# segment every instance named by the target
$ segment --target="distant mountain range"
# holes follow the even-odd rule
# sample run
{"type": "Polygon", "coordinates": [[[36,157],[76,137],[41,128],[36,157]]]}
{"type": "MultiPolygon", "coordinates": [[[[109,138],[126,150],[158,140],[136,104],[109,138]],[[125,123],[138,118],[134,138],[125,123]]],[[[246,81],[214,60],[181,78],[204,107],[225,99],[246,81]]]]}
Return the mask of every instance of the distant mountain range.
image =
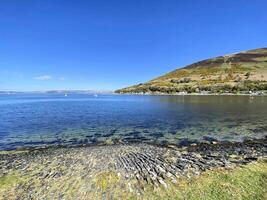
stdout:
{"type": "Polygon", "coordinates": [[[186,93],[200,93],[204,92],[217,93],[232,93],[258,91],[267,91],[267,48],[260,48],[258,49],[250,50],[223,56],[216,57],[211,59],[203,60],[173,71],[164,75],[147,82],[114,91],[117,93],[141,93],[158,94],[186,93]]]}
{"type": "Polygon", "coordinates": [[[0,94],[19,94],[23,93],[38,94],[106,94],[113,93],[113,91],[103,90],[48,90],[46,91],[23,91],[25,92],[19,91],[0,91],[0,94]]]}

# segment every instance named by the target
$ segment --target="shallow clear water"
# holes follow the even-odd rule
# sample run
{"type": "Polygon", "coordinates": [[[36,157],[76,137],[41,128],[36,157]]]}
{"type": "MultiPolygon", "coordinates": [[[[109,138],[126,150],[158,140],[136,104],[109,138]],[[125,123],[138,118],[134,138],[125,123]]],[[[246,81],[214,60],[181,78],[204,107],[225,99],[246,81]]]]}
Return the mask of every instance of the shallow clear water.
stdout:
{"type": "Polygon", "coordinates": [[[152,142],[163,144],[183,144],[205,140],[241,140],[250,137],[261,137],[267,134],[267,97],[260,96],[252,98],[248,96],[148,96],[114,95],[99,95],[96,97],[91,94],[70,94],[66,97],[61,94],[23,94],[17,95],[14,94],[10,95],[0,95],[0,149],[11,149],[22,147],[64,144],[88,144],[111,140],[125,142],[139,141],[152,142]]]}

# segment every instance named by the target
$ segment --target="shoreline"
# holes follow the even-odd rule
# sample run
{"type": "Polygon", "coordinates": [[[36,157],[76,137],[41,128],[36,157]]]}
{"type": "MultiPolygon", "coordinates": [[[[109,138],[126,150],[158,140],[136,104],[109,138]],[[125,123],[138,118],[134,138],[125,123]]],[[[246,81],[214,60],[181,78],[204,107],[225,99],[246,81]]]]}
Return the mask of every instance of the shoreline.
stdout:
{"type": "Polygon", "coordinates": [[[4,149],[0,149],[0,155],[2,154],[1,152],[8,152],[25,151],[32,151],[41,150],[52,149],[67,148],[65,149],[72,148],[80,148],[97,147],[106,146],[127,145],[136,145],[134,144],[149,145],[164,148],[179,149],[196,147],[207,146],[212,146],[216,145],[221,146],[225,146],[239,144],[245,144],[249,143],[265,141],[265,139],[267,143],[267,135],[265,134],[264,133],[262,137],[252,138],[243,139],[242,141],[230,140],[213,140],[209,141],[209,140],[190,142],[190,141],[186,144],[180,145],[182,144],[164,143],[159,143],[155,141],[140,141],[136,140],[128,141],[114,140],[110,143],[109,143],[105,141],[100,141],[96,143],[76,144],[60,144],[52,145],[34,146],[29,146],[13,148],[4,149]]]}
{"type": "MultiPolygon", "coordinates": [[[[142,143],[84,146],[65,148],[67,147],[54,147],[37,149],[12,151],[4,153],[0,153],[0,174],[4,177],[8,177],[14,181],[15,197],[28,198],[47,197],[51,195],[55,198],[61,196],[66,198],[70,191],[69,187],[76,191],[75,193],[76,197],[81,197],[85,193],[89,195],[95,195],[97,185],[100,181],[100,189],[104,185],[108,187],[103,181],[111,181],[109,187],[120,184],[124,191],[136,195],[141,195],[145,193],[144,185],[149,185],[154,188],[170,188],[172,184],[177,184],[181,178],[197,177],[206,172],[222,169],[234,169],[255,161],[267,158],[267,137],[260,139],[249,140],[242,142],[224,142],[212,144],[202,143],[185,147],[169,146],[159,146],[142,143]]],[[[8,195],[8,192],[3,193],[8,195]]]]}
{"type": "Polygon", "coordinates": [[[231,93],[203,93],[205,94],[197,93],[181,93],[183,94],[175,93],[169,93],[171,94],[163,93],[114,93],[112,94],[119,95],[137,95],[144,96],[253,96],[253,97],[257,96],[262,97],[266,97],[267,95],[267,93],[260,94],[253,94],[255,93],[249,94],[243,94],[237,93],[239,94],[231,93]]]}

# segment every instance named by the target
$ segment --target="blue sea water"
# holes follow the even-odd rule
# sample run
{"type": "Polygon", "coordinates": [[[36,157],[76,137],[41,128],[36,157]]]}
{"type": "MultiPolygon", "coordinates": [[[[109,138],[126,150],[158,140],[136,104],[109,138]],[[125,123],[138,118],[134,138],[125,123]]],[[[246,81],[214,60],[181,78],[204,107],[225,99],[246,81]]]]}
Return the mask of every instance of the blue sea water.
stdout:
{"type": "Polygon", "coordinates": [[[69,93],[67,97],[62,94],[0,94],[0,149],[14,149],[24,147],[30,147],[54,145],[65,145],[88,144],[119,142],[125,143],[130,142],[145,142],[161,144],[174,144],[181,145],[206,140],[242,140],[248,138],[258,138],[267,135],[267,97],[261,96],[256,97],[242,96],[159,96],[115,95],[109,94],[96,96],[92,94],[73,94],[69,93]]]}

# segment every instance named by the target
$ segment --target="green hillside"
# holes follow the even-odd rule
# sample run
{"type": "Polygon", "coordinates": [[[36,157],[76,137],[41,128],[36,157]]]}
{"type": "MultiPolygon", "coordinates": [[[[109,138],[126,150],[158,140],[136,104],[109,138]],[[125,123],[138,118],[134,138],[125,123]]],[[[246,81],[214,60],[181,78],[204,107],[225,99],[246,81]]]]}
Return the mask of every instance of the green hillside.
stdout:
{"type": "Polygon", "coordinates": [[[114,91],[117,93],[132,93],[173,94],[182,92],[193,93],[201,93],[205,92],[214,93],[235,93],[239,92],[243,93],[251,91],[267,91],[267,48],[259,48],[261,49],[256,49],[233,54],[218,57],[197,62],[179,69],[177,69],[171,72],[147,82],[114,91]]]}

